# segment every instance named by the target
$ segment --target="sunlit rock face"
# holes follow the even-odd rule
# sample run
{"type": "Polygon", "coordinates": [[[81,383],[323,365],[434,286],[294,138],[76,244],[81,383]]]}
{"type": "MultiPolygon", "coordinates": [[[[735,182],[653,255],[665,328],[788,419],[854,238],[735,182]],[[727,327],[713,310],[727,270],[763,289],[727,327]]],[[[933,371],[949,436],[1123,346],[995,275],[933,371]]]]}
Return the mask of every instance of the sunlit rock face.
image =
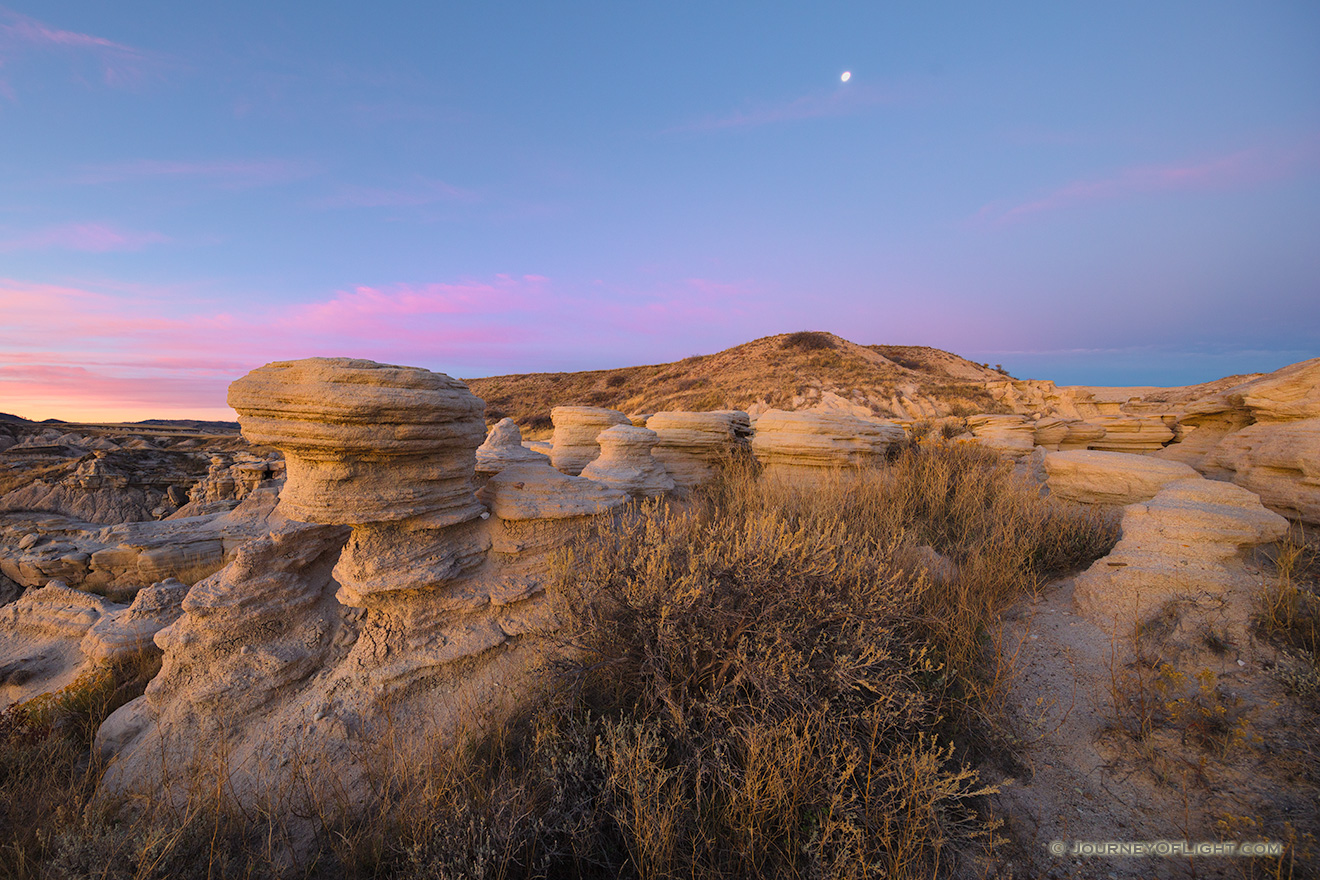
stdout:
{"type": "Polygon", "coordinates": [[[584,524],[626,501],[624,492],[555,471],[544,458],[503,467],[482,491],[495,515],[475,496],[477,449],[485,437],[482,403],[459,382],[424,370],[346,359],[313,359],[268,365],[233,384],[230,397],[249,440],[280,449],[288,466],[279,508],[288,518],[265,537],[241,547],[233,563],[189,591],[181,618],[154,638],[165,653],[163,669],[142,697],[110,716],[97,738],[102,753],[113,757],[103,784],[109,792],[170,783],[160,775],[221,752],[229,757],[231,781],[240,800],[251,804],[288,781],[284,773],[291,741],[353,800],[366,795],[365,768],[348,739],[376,736],[384,725],[409,737],[454,740],[513,710],[538,680],[557,624],[556,599],[547,592],[547,552],[565,541],[565,523],[584,524]]]}
{"type": "Polygon", "coordinates": [[[629,425],[616,425],[600,433],[597,439],[601,449],[600,456],[585,466],[581,473],[582,477],[623,491],[634,497],[656,497],[674,489],[676,483],[661,463],[653,457],[652,450],[658,438],[656,432],[644,427],[629,425]]]}
{"type": "Polygon", "coordinates": [[[1075,580],[1075,598],[1079,611],[1108,626],[1127,629],[1152,614],[1170,599],[1215,597],[1249,579],[1239,560],[1242,549],[1281,538],[1289,526],[1283,517],[1264,508],[1256,495],[1236,485],[1197,477],[1169,482],[1151,500],[1126,506],[1122,520],[1120,540],[1111,553],[1097,561],[1075,580]]]}
{"type": "Polygon", "coordinates": [[[658,412],[648,418],[645,426],[656,433],[657,440],[651,452],[670,475],[678,488],[689,490],[711,479],[719,468],[730,462],[750,455],[751,423],[747,413],[739,411],[683,412],[658,412]]]}
{"type": "Polygon", "coordinates": [[[1287,422],[1260,422],[1228,435],[1207,454],[1204,465],[1208,470],[1230,474],[1232,481],[1259,495],[1267,506],[1290,517],[1320,525],[1320,417],[1287,422]]]}
{"type": "Polygon", "coordinates": [[[585,406],[559,406],[552,409],[551,416],[554,428],[551,462],[555,468],[568,475],[577,476],[587,464],[601,453],[596,438],[603,431],[616,425],[632,424],[626,415],[615,410],[585,406]]]}
{"type": "Polygon", "coordinates": [[[902,440],[905,435],[901,427],[889,421],[859,419],[848,415],[770,410],[759,417],[751,443],[753,453],[766,471],[787,476],[810,477],[822,470],[873,466],[892,443],[902,440]]]}
{"type": "Polygon", "coordinates": [[[244,436],[252,443],[276,447],[286,455],[287,482],[280,498],[281,513],[292,520],[347,525],[425,518],[434,526],[449,525],[478,517],[482,510],[473,497],[474,452],[484,438],[483,403],[459,381],[419,368],[392,366],[345,358],[313,358],[297,361],[271,363],[232,383],[227,401],[237,411],[244,436]]]}
{"type": "Polygon", "coordinates": [[[479,480],[487,479],[505,468],[514,464],[527,463],[549,463],[547,457],[539,452],[526,448],[523,443],[520,429],[512,418],[504,418],[491,428],[485,440],[476,452],[476,472],[479,480]]]}
{"type": "Polygon", "coordinates": [[[1197,472],[1187,465],[1134,454],[1084,450],[1045,452],[1043,462],[1049,489],[1054,496],[1084,503],[1126,505],[1151,499],[1167,484],[1179,480],[1198,477],[1197,472]]]}
{"type": "Polygon", "coordinates": [[[969,430],[978,443],[1003,454],[1016,458],[1030,455],[1034,447],[1035,426],[1025,416],[984,414],[967,417],[967,425],[969,430]]]}

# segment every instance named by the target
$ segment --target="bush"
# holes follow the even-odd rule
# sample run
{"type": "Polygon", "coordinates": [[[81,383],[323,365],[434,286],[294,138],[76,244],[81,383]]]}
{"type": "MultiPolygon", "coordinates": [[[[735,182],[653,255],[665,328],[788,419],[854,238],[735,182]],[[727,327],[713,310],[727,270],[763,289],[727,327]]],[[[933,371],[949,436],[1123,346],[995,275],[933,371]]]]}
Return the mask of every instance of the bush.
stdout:
{"type": "Polygon", "coordinates": [[[827,333],[807,331],[801,331],[787,335],[781,344],[783,349],[796,349],[804,351],[829,350],[837,347],[835,341],[827,333]]]}

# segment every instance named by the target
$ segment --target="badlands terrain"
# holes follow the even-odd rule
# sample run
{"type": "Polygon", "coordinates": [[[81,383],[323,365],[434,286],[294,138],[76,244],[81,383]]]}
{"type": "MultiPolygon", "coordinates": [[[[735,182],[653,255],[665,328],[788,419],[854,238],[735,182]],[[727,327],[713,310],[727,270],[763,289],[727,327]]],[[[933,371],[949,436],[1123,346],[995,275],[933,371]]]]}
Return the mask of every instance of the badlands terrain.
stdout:
{"type": "Polygon", "coordinates": [[[0,415],[0,877],[311,876],[434,877],[1309,877],[1320,864],[1320,556],[1320,360],[1183,388],[1056,387],[926,347],[860,345],[830,334],[803,331],[661,366],[460,380],[417,368],[341,358],[272,363],[233,382],[228,396],[239,423],[64,424],[0,415]],[[1266,842],[1263,856],[1058,856],[1053,841],[1266,842]]]}

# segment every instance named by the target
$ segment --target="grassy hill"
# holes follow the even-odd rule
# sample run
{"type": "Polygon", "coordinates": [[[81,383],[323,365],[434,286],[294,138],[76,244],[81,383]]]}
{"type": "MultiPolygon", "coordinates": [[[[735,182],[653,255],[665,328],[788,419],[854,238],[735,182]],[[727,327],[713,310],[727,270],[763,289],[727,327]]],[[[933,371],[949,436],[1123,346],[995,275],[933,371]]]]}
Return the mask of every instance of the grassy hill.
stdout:
{"type": "Polygon", "coordinates": [[[863,346],[825,332],[799,332],[762,338],[711,355],[695,356],[673,363],[571,373],[535,373],[463,380],[487,403],[487,420],[512,417],[525,429],[540,431],[550,427],[550,408],[559,405],[586,405],[607,407],[629,413],[650,413],[669,410],[703,411],[761,406],[788,409],[806,408],[837,397],[882,417],[904,417],[908,401],[947,415],[997,411],[999,407],[986,391],[985,382],[1007,378],[1004,374],[939,349],[916,346],[863,346]]]}

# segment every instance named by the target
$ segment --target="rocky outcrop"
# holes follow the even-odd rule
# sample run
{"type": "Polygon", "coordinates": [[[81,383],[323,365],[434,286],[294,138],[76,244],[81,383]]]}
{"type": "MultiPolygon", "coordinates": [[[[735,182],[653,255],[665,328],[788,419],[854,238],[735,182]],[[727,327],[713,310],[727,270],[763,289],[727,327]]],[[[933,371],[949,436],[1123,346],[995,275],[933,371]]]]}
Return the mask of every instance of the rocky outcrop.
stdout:
{"type": "Polygon", "coordinates": [[[1227,436],[1208,453],[1204,462],[1205,470],[1230,476],[1233,482],[1257,494],[1267,506],[1289,517],[1320,525],[1320,417],[1289,422],[1262,422],[1246,427],[1227,436]]]}
{"type": "Polygon", "coordinates": [[[282,457],[277,453],[271,453],[263,458],[251,453],[242,452],[234,454],[216,454],[211,457],[207,475],[197,482],[188,492],[187,503],[170,516],[174,519],[226,511],[231,509],[257,489],[282,485],[285,467],[282,457]]]}
{"type": "Polygon", "coordinates": [[[544,454],[524,447],[519,426],[510,418],[504,418],[491,428],[485,440],[476,452],[476,472],[479,478],[487,478],[514,464],[527,463],[549,463],[544,454]]]}
{"type": "Polygon", "coordinates": [[[1120,540],[1113,550],[1076,579],[1074,597],[1079,610],[1103,625],[1127,629],[1155,612],[1169,599],[1221,594],[1239,584],[1247,576],[1239,560],[1241,549],[1279,539],[1289,528],[1286,519],[1264,508],[1255,494],[1231,484],[1196,477],[1168,483],[1152,500],[1126,506],[1122,519],[1120,540]]]}
{"type": "Polygon", "coordinates": [[[1016,458],[1030,455],[1034,447],[1035,426],[1024,416],[983,414],[967,417],[967,427],[978,443],[1003,454],[1016,458]]]}
{"type": "Polygon", "coordinates": [[[536,681],[557,622],[554,599],[546,594],[544,550],[564,535],[553,527],[532,535],[543,543],[519,541],[519,523],[533,527],[555,518],[583,522],[624,502],[625,493],[553,470],[545,461],[508,465],[481,490],[495,516],[474,495],[477,445],[483,440],[482,402],[444,375],[362,361],[315,359],[269,365],[234,383],[230,397],[245,431],[285,453],[288,475],[278,509],[298,518],[241,547],[232,563],[188,592],[182,618],[155,636],[165,653],[164,666],[144,696],[111,715],[97,736],[102,753],[113,757],[102,784],[111,792],[158,785],[162,754],[177,768],[218,753],[229,755],[228,782],[241,802],[252,803],[288,784],[287,742],[297,741],[304,756],[353,801],[367,795],[365,755],[348,744],[384,734],[453,741],[510,711],[536,681]]]}
{"type": "Polygon", "coordinates": [[[634,497],[656,497],[674,489],[676,483],[662,464],[653,457],[652,450],[659,436],[648,428],[629,425],[616,425],[600,433],[597,438],[601,451],[600,456],[586,465],[581,472],[582,477],[620,490],[634,497]]]}
{"type": "Polygon", "coordinates": [[[850,416],[771,410],[757,420],[751,444],[753,453],[765,469],[788,475],[808,476],[822,469],[872,466],[891,444],[904,438],[903,428],[891,422],[878,420],[862,420],[850,416]]]}
{"type": "Polygon", "coordinates": [[[749,455],[752,430],[748,414],[741,411],[716,411],[712,412],[662,412],[651,415],[645,426],[655,432],[657,437],[652,453],[664,466],[679,489],[691,489],[709,480],[721,466],[749,455]]]}
{"type": "Polygon", "coordinates": [[[1167,420],[1159,417],[1126,415],[1097,416],[1085,422],[1090,428],[1102,430],[1101,436],[1087,442],[1087,448],[1102,451],[1138,453],[1157,451],[1174,438],[1173,424],[1177,421],[1171,417],[1167,420]]]}
{"type": "Polygon", "coordinates": [[[1134,454],[1084,450],[1045,452],[1042,461],[1050,493],[1056,497],[1084,503],[1126,505],[1151,499],[1166,485],[1174,481],[1200,477],[1196,471],[1187,465],[1134,454]]]}
{"type": "Polygon", "coordinates": [[[131,604],[125,609],[104,615],[92,625],[80,643],[81,653],[92,662],[108,661],[144,650],[155,650],[154,637],[160,630],[174,622],[182,613],[182,603],[191,587],[176,579],[170,578],[139,590],[131,604]]]}
{"type": "Polygon", "coordinates": [[[551,462],[555,468],[566,474],[574,476],[579,475],[584,467],[599,455],[600,449],[596,439],[601,432],[616,425],[627,425],[631,423],[627,416],[615,410],[585,406],[559,406],[552,409],[551,416],[554,428],[551,462]]]}

